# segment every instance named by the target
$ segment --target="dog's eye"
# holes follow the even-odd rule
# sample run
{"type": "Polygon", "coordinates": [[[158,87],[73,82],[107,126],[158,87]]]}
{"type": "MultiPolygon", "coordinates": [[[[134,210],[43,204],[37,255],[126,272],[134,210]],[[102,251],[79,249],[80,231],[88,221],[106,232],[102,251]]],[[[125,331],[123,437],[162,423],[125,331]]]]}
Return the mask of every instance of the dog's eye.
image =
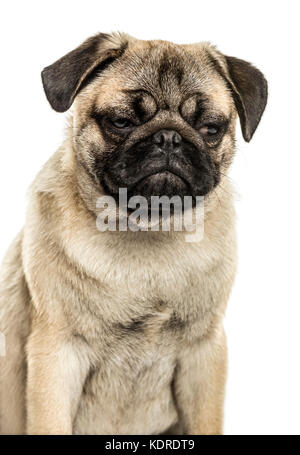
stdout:
{"type": "Polygon", "coordinates": [[[131,126],[132,124],[129,119],[123,118],[118,118],[116,119],[111,119],[110,121],[114,127],[121,129],[123,128],[127,128],[131,126]]]}
{"type": "Polygon", "coordinates": [[[200,129],[200,133],[205,136],[213,136],[218,134],[220,130],[220,128],[218,125],[212,124],[206,124],[208,125],[203,125],[200,129]]]}

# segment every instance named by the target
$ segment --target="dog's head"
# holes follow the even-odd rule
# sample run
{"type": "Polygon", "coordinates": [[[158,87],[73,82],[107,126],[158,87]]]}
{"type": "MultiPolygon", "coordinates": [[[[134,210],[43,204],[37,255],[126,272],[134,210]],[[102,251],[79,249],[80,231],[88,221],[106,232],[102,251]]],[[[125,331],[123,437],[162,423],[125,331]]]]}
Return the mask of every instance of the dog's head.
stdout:
{"type": "Polygon", "coordinates": [[[153,195],[205,196],[211,192],[219,183],[231,162],[234,152],[235,121],[238,113],[244,139],[250,141],[258,125],[267,101],[267,83],[261,72],[249,63],[239,59],[225,56],[208,43],[188,45],[177,45],[163,41],[141,41],[123,34],[110,35],[100,34],[85,41],[82,45],[43,70],[42,79],[47,98],[54,109],[60,112],[67,111],[75,99],[73,119],[73,142],[78,162],[92,181],[108,194],[116,196],[120,187],[127,188],[129,195],[142,195],[148,198],[153,195]]]}

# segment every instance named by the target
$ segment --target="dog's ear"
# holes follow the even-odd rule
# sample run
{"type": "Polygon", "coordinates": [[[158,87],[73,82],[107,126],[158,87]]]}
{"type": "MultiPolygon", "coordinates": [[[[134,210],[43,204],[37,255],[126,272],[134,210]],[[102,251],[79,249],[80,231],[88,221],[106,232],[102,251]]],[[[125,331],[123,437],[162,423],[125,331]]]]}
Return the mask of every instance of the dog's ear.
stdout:
{"type": "Polygon", "coordinates": [[[42,80],[44,89],[48,100],[53,109],[59,112],[63,112],[69,109],[73,102],[75,97],[91,75],[96,71],[100,71],[123,53],[127,46],[128,42],[128,36],[123,34],[115,34],[109,35],[100,33],[88,39],[78,47],[61,58],[51,65],[45,68],[42,72],[42,80]]]}
{"type": "Polygon", "coordinates": [[[234,57],[221,55],[216,49],[210,47],[210,59],[214,67],[225,80],[232,94],[235,105],[240,119],[241,127],[244,139],[249,143],[259,123],[267,102],[268,90],[267,82],[262,73],[251,64],[243,60],[234,57]]]}
{"type": "Polygon", "coordinates": [[[229,84],[240,120],[243,136],[248,143],[251,139],[259,123],[267,102],[268,91],[267,82],[265,78],[261,72],[251,64],[238,58],[225,56],[228,72],[225,76],[226,79],[229,84]]]}

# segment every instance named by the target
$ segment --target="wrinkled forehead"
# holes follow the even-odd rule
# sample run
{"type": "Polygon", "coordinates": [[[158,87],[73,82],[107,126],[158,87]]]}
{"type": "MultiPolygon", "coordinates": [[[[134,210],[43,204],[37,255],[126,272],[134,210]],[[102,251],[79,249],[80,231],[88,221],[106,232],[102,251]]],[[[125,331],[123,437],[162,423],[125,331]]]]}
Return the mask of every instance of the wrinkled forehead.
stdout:
{"type": "Polygon", "coordinates": [[[203,46],[184,46],[163,42],[138,42],[137,44],[129,47],[121,58],[112,64],[94,84],[95,103],[104,108],[124,106],[136,101],[143,109],[152,111],[162,109],[177,110],[192,110],[196,100],[201,100],[212,109],[229,117],[233,105],[230,93],[224,80],[215,69],[208,52],[203,46]]]}

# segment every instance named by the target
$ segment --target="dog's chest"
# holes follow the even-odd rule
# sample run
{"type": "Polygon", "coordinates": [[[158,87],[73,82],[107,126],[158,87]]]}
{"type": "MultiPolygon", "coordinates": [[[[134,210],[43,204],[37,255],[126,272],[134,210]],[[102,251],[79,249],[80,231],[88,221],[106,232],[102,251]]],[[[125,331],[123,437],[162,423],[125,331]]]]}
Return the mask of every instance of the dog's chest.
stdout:
{"type": "Polygon", "coordinates": [[[177,412],[172,389],[172,385],[176,368],[178,355],[183,344],[189,341],[192,333],[200,333],[198,320],[182,319],[182,315],[178,314],[169,305],[161,303],[161,309],[146,313],[137,317],[117,322],[107,322],[103,327],[104,336],[92,346],[93,351],[97,353],[98,361],[91,369],[85,382],[75,423],[75,433],[98,434],[134,434],[157,433],[163,431],[172,425],[177,420],[177,412]]]}
{"type": "Polygon", "coordinates": [[[198,267],[192,267],[193,261],[186,265],[181,258],[174,257],[172,262],[162,264],[159,255],[156,264],[149,267],[146,260],[137,264],[131,259],[130,264],[124,259],[110,268],[103,266],[100,285],[89,286],[89,293],[80,305],[82,311],[82,304],[91,311],[80,312],[80,316],[75,319],[82,324],[80,332],[87,337],[93,360],[93,365],[85,383],[75,424],[75,433],[103,433],[118,432],[122,434],[156,433],[173,424],[177,417],[172,391],[172,383],[179,353],[184,344],[192,343],[203,336],[210,325],[212,312],[203,310],[206,296],[202,286],[198,267]]]}
{"type": "Polygon", "coordinates": [[[176,407],[173,401],[172,386],[176,364],[176,360],[178,349],[178,335],[174,338],[174,327],[172,327],[172,316],[168,317],[166,309],[164,314],[149,314],[128,323],[119,323],[108,328],[105,341],[101,343],[101,353],[99,361],[90,371],[85,382],[75,423],[75,433],[100,434],[118,433],[123,434],[134,434],[157,433],[171,426],[177,419],[176,407]]]}
{"type": "Polygon", "coordinates": [[[102,326],[97,339],[90,340],[93,353],[97,358],[85,382],[75,425],[75,432],[91,434],[96,433],[107,433],[134,434],[157,433],[171,426],[177,419],[176,406],[173,400],[172,383],[176,367],[178,354],[182,346],[200,321],[193,321],[174,310],[171,302],[151,300],[137,300],[131,302],[131,312],[127,303],[123,306],[119,300],[119,319],[109,318],[102,322],[102,326]]]}
{"type": "Polygon", "coordinates": [[[157,258],[156,262],[151,258],[151,267],[148,260],[141,255],[134,257],[123,256],[117,263],[103,262],[99,279],[88,283],[86,287],[80,282],[81,289],[85,291],[79,299],[76,295],[76,306],[73,301],[70,324],[77,326],[78,332],[85,337],[91,339],[89,344],[103,357],[112,355],[112,350],[118,357],[123,353],[130,358],[129,350],[133,347],[136,351],[140,347],[149,350],[156,345],[179,346],[183,342],[191,342],[204,335],[209,327],[214,316],[214,303],[207,291],[209,287],[209,279],[201,268],[201,261],[195,261],[192,254],[179,257],[174,254],[165,259],[166,255],[157,253],[157,258]]]}

